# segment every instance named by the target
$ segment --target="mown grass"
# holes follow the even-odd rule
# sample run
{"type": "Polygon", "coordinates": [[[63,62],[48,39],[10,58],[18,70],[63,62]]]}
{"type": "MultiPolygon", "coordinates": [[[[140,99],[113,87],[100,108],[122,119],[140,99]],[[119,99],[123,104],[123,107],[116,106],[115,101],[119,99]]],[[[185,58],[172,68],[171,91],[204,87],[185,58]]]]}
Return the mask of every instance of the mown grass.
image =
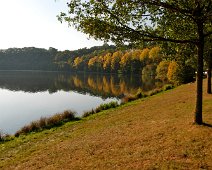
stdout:
{"type": "Polygon", "coordinates": [[[195,94],[196,84],[192,83],[178,87],[173,90],[149,97],[143,98],[112,109],[106,110],[81,119],[81,121],[69,122],[59,127],[55,127],[41,132],[24,135],[7,142],[0,144],[0,169],[145,169],[192,169],[212,169],[212,135],[211,131],[212,119],[211,113],[212,109],[212,95],[204,93],[203,102],[203,118],[205,125],[198,126],[193,124],[193,116],[195,101],[195,94]]]}

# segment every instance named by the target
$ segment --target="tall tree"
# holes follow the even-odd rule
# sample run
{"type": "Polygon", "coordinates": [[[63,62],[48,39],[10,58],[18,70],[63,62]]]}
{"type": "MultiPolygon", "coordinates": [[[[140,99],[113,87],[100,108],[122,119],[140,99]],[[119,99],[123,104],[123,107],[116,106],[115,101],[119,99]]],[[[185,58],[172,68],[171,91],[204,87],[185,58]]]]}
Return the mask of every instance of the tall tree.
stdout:
{"type": "Polygon", "coordinates": [[[198,58],[197,69],[197,87],[196,100],[195,119],[195,123],[202,124],[202,105],[203,63],[204,41],[206,37],[212,34],[211,24],[212,16],[212,0],[73,0],[68,3],[69,10],[68,14],[62,13],[60,14],[59,18],[62,22],[63,19],[80,31],[84,32],[97,39],[110,40],[118,44],[123,43],[138,43],[144,41],[167,41],[175,43],[186,43],[195,44],[198,50],[197,54],[198,58]]]}
{"type": "Polygon", "coordinates": [[[207,78],[208,79],[207,84],[207,93],[210,94],[212,93],[211,86],[212,85],[211,80],[211,76],[212,72],[211,74],[212,70],[212,51],[210,50],[208,54],[208,59],[207,66],[208,64],[207,78]]]}
{"type": "Polygon", "coordinates": [[[208,37],[207,37],[206,41],[205,50],[205,59],[207,67],[207,93],[210,94],[212,93],[211,86],[212,85],[211,80],[212,64],[212,48],[211,44],[212,36],[208,37]]]}

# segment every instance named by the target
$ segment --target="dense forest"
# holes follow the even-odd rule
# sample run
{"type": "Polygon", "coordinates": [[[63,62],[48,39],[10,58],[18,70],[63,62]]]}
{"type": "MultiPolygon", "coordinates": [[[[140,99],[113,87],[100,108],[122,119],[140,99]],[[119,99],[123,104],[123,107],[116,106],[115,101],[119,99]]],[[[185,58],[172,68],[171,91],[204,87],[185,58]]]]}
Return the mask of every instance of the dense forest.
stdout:
{"type": "Polygon", "coordinates": [[[186,54],[181,54],[185,57],[176,57],[179,55],[179,51],[176,55],[173,51],[171,55],[166,52],[169,50],[161,50],[161,47],[154,45],[149,45],[149,47],[141,48],[134,48],[127,46],[120,48],[116,48],[116,46],[105,44],[102,46],[97,46],[90,48],[85,48],[73,51],[59,51],[56,49],[51,47],[47,50],[33,47],[23,48],[12,48],[5,50],[0,50],[0,70],[35,70],[50,71],[87,72],[108,73],[112,73],[128,75],[140,74],[155,76],[159,79],[163,81],[169,81],[176,84],[186,83],[192,81],[195,75],[195,64],[189,61],[190,56],[186,59],[186,54]]]}
{"type": "Polygon", "coordinates": [[[54,58],[54,56],[57,51],[52,48],[49,49],[49,50],[31,47],[27,48],[12,48],[5,50],[0,50],[0,70],[57,70],[57,65],[53,62],[54,58]]]}
{"type": "Polygon", "coordinates": [[[46,49],[32,47],[18,48],[11,48],[3,50],[0,50],[0,70],[34,70],[55,71],[73,71],[73,70],[68,64],[68,60],[69,62],[73,60],[78,56],[88,56],[92,54],[98,54],[102,52],[107,50],[111,51],[115,49],[115,46],[103,45],[104,46],[99,46],[88,48],[84,48],[72,51],[67,50],[63,51],[58,51],[57,49],[50,47],[48,50],[46,49]]]}

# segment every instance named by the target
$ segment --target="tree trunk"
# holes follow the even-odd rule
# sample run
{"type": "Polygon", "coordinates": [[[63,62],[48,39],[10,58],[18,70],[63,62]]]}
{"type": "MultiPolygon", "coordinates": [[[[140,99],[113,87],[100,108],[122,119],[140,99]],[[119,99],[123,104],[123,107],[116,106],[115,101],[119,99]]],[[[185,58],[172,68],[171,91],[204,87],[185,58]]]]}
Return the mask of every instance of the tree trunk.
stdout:
{"type": "Polygon", "coordinates": [[[210,94],[212,93],[211,90],[211,78],[212,64],[212,53],[208,54],[210,55],[209,58],[208,62],[208,66],[207,79],[208,79],[207,84],[207,93],[210,94]]]}
{"type": "Polygon", "coordinates": [[[202,125],[201,124],[203,123],[202,116],[202,103],[203,93],[202,95],[203,87],[203,61],[204,43],[203,25],[204,24],[200,21],[198,24],[199,41],[198,44],[198,53],[197,74],[197,78],[196,83],[197,81],[196,97],[196,101],[195,116],[194,120],[196,124],[202,125]]]}

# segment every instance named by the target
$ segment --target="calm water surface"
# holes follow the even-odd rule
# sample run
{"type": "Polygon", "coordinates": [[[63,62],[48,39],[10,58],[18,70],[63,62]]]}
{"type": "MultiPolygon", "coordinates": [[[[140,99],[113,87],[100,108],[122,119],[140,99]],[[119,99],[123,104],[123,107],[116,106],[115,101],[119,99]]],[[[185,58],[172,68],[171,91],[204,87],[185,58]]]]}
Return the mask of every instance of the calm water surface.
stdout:
{"type": "Polygon", "coordinates": [[[96,74],[85,74],[67,73],[49,72],[13,71],[0,71],[0,131],[6,133],[13,134],[22,127],[34,120],[38,120],[42,117],[50,116],[56,113],[62,112],[65,110],[69,110],[76,111],[78,116],[81,116],[84,112],[96,107],[103,103],[108,103],[112,101],[120,101],[123,97],[131,94],[135,94],[140,88],[144,91],[148,91],[155,88],[158,84],[155,80],[149,77],[133,76],[104,75],[96,74]]]}

